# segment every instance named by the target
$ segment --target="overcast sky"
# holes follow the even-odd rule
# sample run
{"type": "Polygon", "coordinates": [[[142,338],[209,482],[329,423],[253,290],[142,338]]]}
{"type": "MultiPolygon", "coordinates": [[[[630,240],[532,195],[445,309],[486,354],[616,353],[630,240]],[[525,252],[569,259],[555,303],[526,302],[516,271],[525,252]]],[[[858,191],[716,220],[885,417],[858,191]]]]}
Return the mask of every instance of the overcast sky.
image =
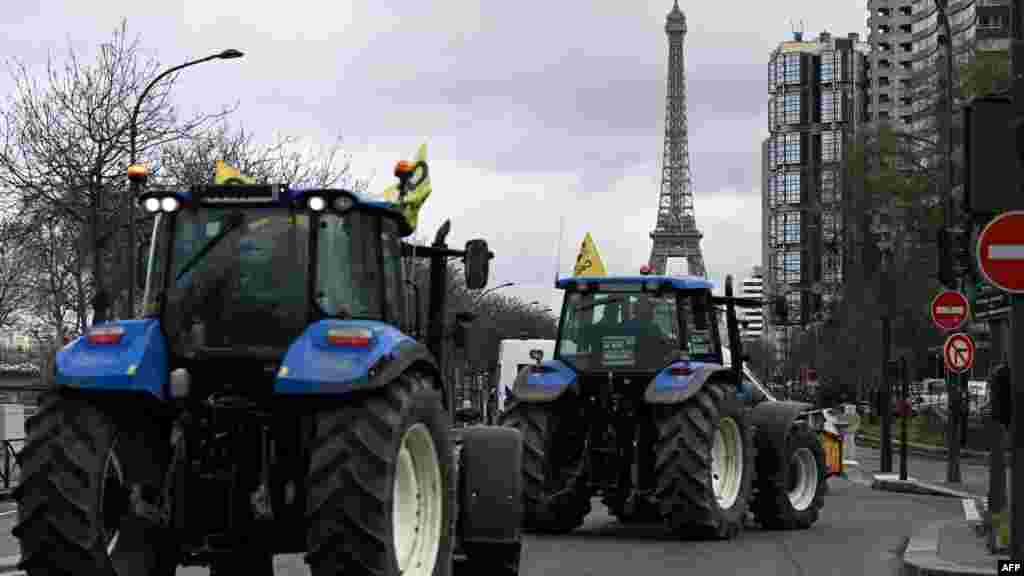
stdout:
{"type": "MultiPolygon", "coordinates": [[[[89,58],[125,16],[131,36],[140,35],[144,50],[167,66],[232,47],[246,52],[245,59],[206,63],[182,74],[174,97],[183,111],[215,111],[222,103],[241,102],[234,119],[269,140],[275,132],[301,136],[312,145],[343,137],[357,176],[371,179],[371,192],[388,187],[394,161],[411,156],[422,141],[428,142],[434,193],[423,209],[419,233],[431,236],[444,218],[451,218],[453,245],[474,237],[487,238],[496,254],[491,283],[516,282],[504,292],[558,308],[561,298],[551,289],[560,245],[559,274],[568,275],[584,233],[591,232],[610,273],[635,273],[648,257],[658,198],[668,49],[663,26],[673,0],[368,1],[364,2],[291,0],[284,2],[170,0],[166,2],[66,2],[39,0],[5,5],[0,53],[26,61],[42,74],[47,52],[62,58],[70,44],[89,58]],[[559,244],[559,218],[566,220],[559,244]]],[[[805,35],[865,33],[866,1],[783,0],[746,2],[681,1],[689,29],[685,42],[690,149],[697,221],[704,234],[703,253],[709,273],[719,286],[727,273],[742,277],[761,261],[760,142],[767,134],[767,60],[772,49],[804,21],[805,35]]],[[[11,93],[7,75],[0,77],[1,93],[11,93]]]]}

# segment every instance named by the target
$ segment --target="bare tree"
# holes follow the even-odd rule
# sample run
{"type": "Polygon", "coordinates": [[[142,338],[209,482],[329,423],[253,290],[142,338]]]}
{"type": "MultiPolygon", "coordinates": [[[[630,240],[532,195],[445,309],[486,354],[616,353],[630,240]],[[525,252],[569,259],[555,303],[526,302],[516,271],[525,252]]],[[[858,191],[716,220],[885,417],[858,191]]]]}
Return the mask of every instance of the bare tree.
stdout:
{"type": "Polygon", "coordinates": [[[233,131],[224,122],[214,129],[165,147],[161,150],[157,170],[154,176],[154,182],[175,186],[213,183],[215,161],[222,160],[259,182],[284,183],[294,187],[314,187],[318,188],[343,187],[357,191],[364,191],[367,183],[351,178],[350,158],[343,152],[340,139],[331,145],[320,149],[304,152],[299,150],[300,140],[294,137],[278,137],[274,143],[267,145],[258,144],[251,133],[240,127],[233,131]]]}
{"type": "Polygon", "coordinates": [[[25,242],[30,236],[32,228],[12,217],[5,217],[0,222],[0,331],[9,328],[19,314],[24,312],[28,305],[32,294],[29,281],[26,277],[26,272],[32,262],[29,252],[23,248],[25,242]]]}
{"type": "MultiPolygon", "coordinates": [[[[25,213],[53,215],[80,230],[82,245],[87,246],[91,261],[89,267],[95,294],[92,304],[95,322],[106,321],[111,287],[127,274],[114,274],[111,282],[106,279],[113,261],[103,258],[115,252],[114,241],[124,229],[124,213],[131,113],[143,88],[161,71],[158,61],[141,57],[138,40],[129,40],[124,21],[109,41],[100,46],[95,62],[86,63],[71,49],[62,64],[49,57],[42,83],[23,62],[10,65],[15,92],[0,114],[0,187],[11,191],[25,213]]],[[[229,106],[214,114],[199,114],[186,119],[180,118],[169,98],[177,76],[173,74],[152,89],[142,104],[138,124],[138,149],[142,158],[151,157],[159,147],[193,136],[233,110],[229,106]]],[[[130,245],[137,244],[137,231],[124,239],[130,245]]]]}

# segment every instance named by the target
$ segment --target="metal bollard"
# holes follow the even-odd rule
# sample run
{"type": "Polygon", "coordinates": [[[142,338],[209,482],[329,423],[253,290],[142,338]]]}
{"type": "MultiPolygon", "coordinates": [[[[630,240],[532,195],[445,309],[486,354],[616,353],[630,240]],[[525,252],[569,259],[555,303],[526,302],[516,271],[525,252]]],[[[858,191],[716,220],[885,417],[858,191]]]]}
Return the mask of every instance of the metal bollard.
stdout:
{"type": "Polygon", "coordinates": [[[844,466],[860,466],[856,459],[856,433],[859,428],[860,418],[855,404],[843,404],[845,418],[847,422],[847,427],[844,439],[843,454],[844,452],[844,466]]]}

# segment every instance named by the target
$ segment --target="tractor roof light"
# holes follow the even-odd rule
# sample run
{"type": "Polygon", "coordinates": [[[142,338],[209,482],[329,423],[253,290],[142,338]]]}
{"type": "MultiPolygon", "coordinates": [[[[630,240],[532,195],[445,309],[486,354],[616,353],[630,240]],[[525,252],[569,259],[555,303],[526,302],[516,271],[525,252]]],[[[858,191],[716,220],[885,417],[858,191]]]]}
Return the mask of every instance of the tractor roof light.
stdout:
{"type": "Polygon", "coordinates": [[[402,160],[397,162],[394,170],[394,176],[398,178],[405,176],[411,175],[415,169],[415,163],[406,160],[402,160]]]}
{"type": "Polygon", "coordinates": [[[156,197],[151,196],[144,199],[142,203],[145,210],[150,213],[154,213],[160,210],[162,204],[160,199],[156,197]]]}
{"type": "Polygon", "coordinates": [[[352,209],[355,203],[354,197],[343,193],[335,198],[332,203],[335,210],[341,213],[344,213],[352,209]]]}
{"type": "Polygon", "coordinates": [[[180,207],[180,203],[178,199],[172,196],[165,196],[160,201],[160,208],[165,212],[170,213],[176,211],[180,207]]]}
{"type": "Polygon", "coordinates": [[[354,327],[344,327],[342,328],[331,328],[327,330],[326,338],[329,345],[340,347],[346,347],[365,348],[369,347],[372,340],[372,333],[369,329],[354,327]]]}
{"type": "Polygon", "coordinates": [[[321,196],[312,196],[307,200],[307,204],[310,210],[317,212],[323,211],[326,207],[326,203],[325,199],[321,196]]]}
{"type": "Polygon", "coordinates": [[[148,176],[148,170],[146,166],[141,164],[130,164],[127,170],[127,174],[129,181],[136,182],[144,182],[148,176]]]}

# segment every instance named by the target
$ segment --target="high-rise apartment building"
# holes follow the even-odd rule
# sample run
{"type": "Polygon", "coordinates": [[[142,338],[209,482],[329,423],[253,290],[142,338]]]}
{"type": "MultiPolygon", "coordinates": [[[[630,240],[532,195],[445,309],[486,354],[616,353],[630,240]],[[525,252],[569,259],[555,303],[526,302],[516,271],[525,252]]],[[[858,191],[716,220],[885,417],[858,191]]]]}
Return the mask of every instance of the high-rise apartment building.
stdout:
{"type": "MultiPolygon", "coordinates": [[[[815,319],[824,302],[836,293],[843,277],[843,256],[838,234],[841,229],[842,165],[846,141],[860,125],[869,119],[867,76],[870,47],[856,33],[836,38],[824,31],[813,41],[804,41],[800,33],[791,41],[782,43],[771,53],[769,65],[769,138],[765,148],[767,158],[763,177],[767,219],[765,230],[765,295],[784,295],[789,305],[788,323],[794,325],[807,324],[815,319]]],[[[786,327],[774,325],[776,343],[782,344],[786,327]]]]}
{"type": "MultiPolygon", "coordinates": [[[[764,309],[743,309],[741,319],[743,325],[742,336],[745,341],[756,341],[762,338],[764,326],[764,309]]],[[[750,277],[743,279],[741,289],[743,297],[759,299],[763,298],[763,283],[764,275],[762,266],[755,266],[750,277]]]]}
{"type": "MultiPolygon", "coordinates": [[[[912,74],[908,79],[912,89],[911,131],[922,137],[932,137],[938,127],[935,107],[942,103],[945,78],[944,49],[945,35],[935,0],[899,0],[900,5],[911,5],[911,29],[913,41],[913,52],[911,60],[912,74]]],[[[984,53],[1008,51],[1011,33],[1011,0],[960,0],[949,2],[947,7],[953,43],[954,77],[959,78],[959,67],[984,53]]]]}
{"type": "Polygon", "coordinates": [[[870,94],[869,117],[871,122],[890,121],[896,125],[909,127],[912,123],[913,103],[913,91],[911,80],[914,59],[913,0],[869,0],[867,23],[870,52],[869,60],[870,72],[869,90],[870,94]]]}

